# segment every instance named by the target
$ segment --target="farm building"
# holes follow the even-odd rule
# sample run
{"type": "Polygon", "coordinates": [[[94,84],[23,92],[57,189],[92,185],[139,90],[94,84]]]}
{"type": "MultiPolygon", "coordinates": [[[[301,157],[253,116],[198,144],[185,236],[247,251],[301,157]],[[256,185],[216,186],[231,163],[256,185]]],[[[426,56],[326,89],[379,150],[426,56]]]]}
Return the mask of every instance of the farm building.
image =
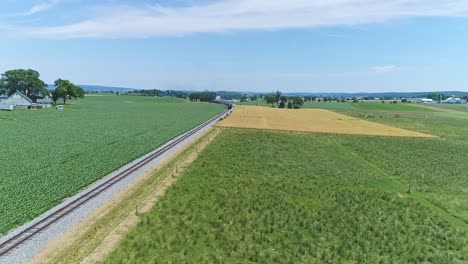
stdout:
{"type": "Polygon", "coordinates": [[[431,104],[435,103],[433,99],[430,99],[425,98],[421,99],[421,102],[424,104],[431,104]]]}
{"type": "Polygon", "coordinates": [[[5,110],[9,111],[13,110],[13,105],[5,104],[0,103],[0,110],[5,110]]]}
{"type": "Polygon", "coordinates": [[[39,105],[43,107],[44,108],[48,108],[52,107],[52,100],[48,97],[47,96],[42,99],[37,99],[36,101],[37,105],[39,105]]]}
{"type": "Polygon", "coordinates": [[[1,101],[0,103],[8,105],[14,105],[12,106],[16,109],[23,109],[28,108],[28,106],[32,105],[32,100],[22,93],[18,91],[15,92],[15,93],[11,95],[7,98],[1,101]]]}
{"type": "Polygon", "coordinates": [[[463,99],[455,97],[450,97],[445,100],[441,102],[443,103],[454,104],[465,104],[467,101],[463,99]]]}

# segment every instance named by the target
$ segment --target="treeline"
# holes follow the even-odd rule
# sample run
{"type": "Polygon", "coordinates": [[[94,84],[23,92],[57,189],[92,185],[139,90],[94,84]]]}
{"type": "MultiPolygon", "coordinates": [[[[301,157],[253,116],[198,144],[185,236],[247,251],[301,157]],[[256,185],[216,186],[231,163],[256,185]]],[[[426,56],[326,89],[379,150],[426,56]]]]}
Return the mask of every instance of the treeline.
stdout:
{"type": "Polygon", "coordinates": [[[207,92],[196,92],[192,93],[189,95],[189,99],[192,101],[211,102],[213,102],[216,98],[217,94],[215,92],[211,92],[205,91],[207,92]]]}
{"type": "Polygon", "coordinates": [[[151,96],[154,97],[168,97],[183,98],[187,98],[188,94],[188,93],[183,91],[167,90],[165,91],[157,89],[145,90],[141,89],[143,90],[137,90],[126,92],[126,94],[131,95],[151,96]]]}
{"type": "Polygon", "coordinates": [[[192,101],[211,102],[215,101],[217,94],[218,93],[205,91],[206,92],[192,92],[190,93],[182,91],[170,90],[165,91],[157,89],[153,89],[149,90],[136,90],[125,93],[127,95],[138,95],[142,96],[161,97],[168,97],[183,98],[183,99],[187,98],[192,101]]]}
{"type": "Polygon", "coordinates": [[[263,96],[263,100],[268,104],[271,104],[273,108],[275,103],[278,108],[279,108],[298,109],[302,107],[304,103],[304,99],[302,97],[296,96],[289,97],[284,95],[279,91],[275,91],[277,92],[271,94],[267,94],[263,96]]]}

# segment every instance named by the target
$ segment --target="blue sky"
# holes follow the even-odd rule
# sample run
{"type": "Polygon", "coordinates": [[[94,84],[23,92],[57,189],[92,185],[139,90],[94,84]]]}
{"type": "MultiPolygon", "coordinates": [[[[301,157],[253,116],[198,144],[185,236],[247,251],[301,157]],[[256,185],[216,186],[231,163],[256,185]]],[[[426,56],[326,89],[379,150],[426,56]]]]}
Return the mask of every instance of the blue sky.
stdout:
{"type": "Polygon", "coordinates": [[[52,0],[32,1],[3,0],[0,6],[0,72],[16,68],[33,68],[40,72],[44,81],[51,83],[57,78],[64,78],[76,83],[142,88],[201,90],[231,90],[268,92],[273,90],[315,92],[364,92],[454,90],[468,91],[468,1],[449,0],[445,1],[425,0],[275,0],[175,0],[171,1],[77,0],[52,0]]]}

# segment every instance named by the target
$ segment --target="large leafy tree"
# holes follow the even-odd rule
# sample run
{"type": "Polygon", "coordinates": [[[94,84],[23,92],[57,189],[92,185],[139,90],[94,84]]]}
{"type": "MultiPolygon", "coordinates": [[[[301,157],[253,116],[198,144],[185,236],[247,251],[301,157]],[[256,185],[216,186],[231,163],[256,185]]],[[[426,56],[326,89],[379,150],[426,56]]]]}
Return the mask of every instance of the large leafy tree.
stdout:
{"type": "Polygon", "coordinates": [[[52,98],[55,103],[60,98],[62,99],[64,104],[66,103],[67,99],[73,98],[75,99],[80,98],[84,98],[84,91],[82,88],[75,85],[71,82],[69,80],[57,79],[54,83],[54,84],[56,88],[52,93],[52,98]]]}
{"type": "Polygon", "coordinates": [[[7,71],[1,75],[0,82],[0,89],[3,91],[7,91],[9,95],[13,94],[17,91],[23,92],[26,96],[30,97],[34,94],[38,94],[40,93],[44,95],[48,94],[47,88],[46,90],[47,85],[39,78],[40,76],[39,72],[31,69],[26,70],[24,69],[16,69],[7,71]]]}

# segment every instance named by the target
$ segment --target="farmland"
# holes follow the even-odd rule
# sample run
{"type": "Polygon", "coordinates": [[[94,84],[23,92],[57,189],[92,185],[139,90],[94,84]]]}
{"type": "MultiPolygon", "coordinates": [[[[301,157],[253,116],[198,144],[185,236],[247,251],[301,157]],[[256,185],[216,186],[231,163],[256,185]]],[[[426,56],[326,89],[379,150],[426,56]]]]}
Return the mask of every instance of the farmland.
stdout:
{"type": "Polygon", "coordinates": [[[122,165],[152,150],[177,135],[201,123],[223,110],[221,105],[188,103],[183,100],[160,98],[116,96],[91,96],[83,100],[73,101],[71,105],[66,105],[64,112],[48,109],[34,111],[18,110],[11,112],[0,112],[0,143],[2,147],[0,173],[0,212],[0,233],[4,233],[16,226],[30,220],[101,177],[122,165]]]}
{"type": "Polygon", "coordinates": [[[323,102],[311,101],[307,101],[306,103],[305,101],[303,107],[306,108],[312,108],[331,109],[346,109],[351,110],[356,108],[350,103],[346,102],[323,102]]]}
{"type": "Polygon", "coordinates": [[[353,103],[352,105],[355,109],[359,110],[378,111],[382,111],[413,112],[436,112],[435,110],[424,108],[419,107],[414,104],[404,103],[398,103],[394,104],[389,102],[384,103],[378,102],[361,102],[359,103],[353,103]]]}
{"type": "MultiPolygon", "coordinates": [[[[466,161],[468,157],[468,119],[451,116],[446,113],[408,113],[395,114],[389,113],[382,113],[382,117],[374,121],[407,129],[414,130],[439,136],[440,140],[427,140],[400,138],[385,139],[381,138],[359,138],[341,137],[342,142],[367,159],[371,161],[384,170],[388,171],[394,177],[400,180],[417,192],[465,223],[468,224],[468,165],[466,161]]],[[[349,111],[345,114],[359,116],[361,112],[349,111]]]]}
{"type": "Polygon", "coordinates": [[[218,126],[223,127],[247,128],[273,130],[325,133],[349,134],[366,135],[393,136],[424,137],[434,137],[430,135],[411,131],[375,123],[356,118],[351,117],[322,109],[297,109],[293,110],[253,106],[237,106],[232,116],[219,123],[218,126]]]}
{"type": "Polygon", "coordinates": [[[310,134],[234,129],[225,129],[184,173],[183,177],[172,187],[151,212],[141,216],[141,222],[113,252],[105,263],[189,262],[194,263],[279,263],[467,263],[468,257],[467,222],[464,217],[468,184],[466,180],[466,138],[468,126],[463,119],[445,119],[439,127],[433,129],[431,125],[441,121],[441,117],[424,114],[425,119],[408,113],[397,118],[390,114],[379,121],[404,128],[423,131],[429,130],[443,139],[310,134]],[[447,166],[441,171],[438,159],[447,166]],[[408,193],[408,183],[413,189],[408,193]]]}

